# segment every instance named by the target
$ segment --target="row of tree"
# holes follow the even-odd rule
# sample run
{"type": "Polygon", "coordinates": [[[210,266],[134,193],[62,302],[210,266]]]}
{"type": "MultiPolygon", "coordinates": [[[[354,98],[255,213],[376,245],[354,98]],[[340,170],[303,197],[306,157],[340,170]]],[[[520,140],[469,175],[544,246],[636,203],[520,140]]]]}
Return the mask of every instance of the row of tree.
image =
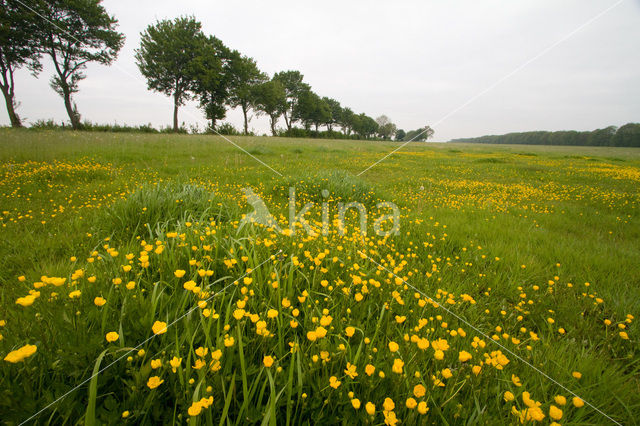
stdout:
{"type": "MultiPolygon", "coordinates": [[[[203,34],[201,23],[192,17],[181,17],[173,20],[163,20],[149,26],[141,35],[141,42],[135,56],[137,65],[147,81],[148,88],[169,95],[173,101],[173,131],[179,131],[178,110],[187,100],[196,100],[214,131],[220,119],[225,118],[228,108],[240,108],[244,117],[244,133],[248,135],[248,125],[251,113],[268,116],[272,133],[277,134],[277,122],[283,117],[286,127],[285,135],[295,133],[295,124],[300,122],[307,134],[314,127],[317,134],[320,126],[325,126],[331,135],[338,126],[345,135],[365,138],[402,139],[405,135],[384,115],[375,120],[363,113],[357,114],[334,99],[320,96],[313,92],[299,71],[285,71],[276,73],[271,77],[259,70],[255,60],[229,48],[218,38],[203,34]]],[[[78,83],[86,77],[84,72],[88,63],[93,62],[109,65],[115,60],[124,43],[124,35],[117,31],[117,20],[106,11],[99,0],[30,0],[27,4],[20,0],[0,0],[0,85],[12,127],[22,127],[22,122],[17,112],[15,72],[25,66],[35,77],[41,72],[43,56],[49,58],[55,71],[50,81],[51,86],[62,98],[73,129],[82,128],[81,116],[72,96],[79,91],[78,83]]],[[[419,137],[430,136],[429,132],[422,132],[419,137]]]]}
{"type": "Polygon", "coordinates": [[[612,126],[591,131],[535,131],[529,132],[511,133],[503,135],[491,135],[473,138],[454,139],[450,142],[498,144],[514,144],[547,145],[592,146],[635,147],[640,147],[640,123],[628,123],[618,128],[612,126]]]}
{"type": "MultiPolygon", "coordinates": [[[[357,114],[334,99],[320,96],[314,92],[299,71],[291,70],[279,72],[270,77],[259,69],[255,60],[225,46],[221,40],[203,33],[200,23],[194,17],[180,17],[173,20],[163,20],[149,26],[141,35],[141,45],[136,51],[136,63],[147,80],[149,89],[163,93],[172,98],[174,107],[173,122],[174,130],[178,129],[178,108],[188,100],[197,100],[207,119],[210,129],[215,130],[217,122],[226,116],[227,108],[240,108],[244,118],[244,133],[248,135],[248,124],[251,112],[268,117],[272,134],[278,135],[277,123],[282,117],[286,126],[285,134],[298,134],[294,124],[300,123],[308,135],[313,126],[317,134],[321,126],[325,126],[330,134],[338,126],[346,136],[354,134],[362,138],[372,138],[393,139],[397,128],[385,115],[374,119],[363,113],[357,114]]],[[[432,131],[419,134],[425,139],[433,135],[432,131]]]]}

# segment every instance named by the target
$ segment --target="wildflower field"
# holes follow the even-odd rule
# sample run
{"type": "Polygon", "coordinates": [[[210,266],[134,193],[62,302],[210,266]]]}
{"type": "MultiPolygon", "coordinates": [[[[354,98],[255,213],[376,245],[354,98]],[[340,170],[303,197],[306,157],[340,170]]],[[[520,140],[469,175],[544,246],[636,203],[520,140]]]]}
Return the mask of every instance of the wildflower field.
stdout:
{"type": "Polygon", "coordinates": [[[412,143],[359,176],[362,171],[400,145],[395,143],[236,137],[232,140],[265,165],[218,137],[2,130],[0,138],[0,420],[7,424],[303,424],[640,424],[640,335],[636,327],[640,305],[640,150],[615,148],[504,146],[412,143]],[[252,209],[245,196],[247,187],[262,199],[280,226],[267,226],[242,220],[252,209]],[[315,202],[305,217],[313,232],[306,232],[301,223],[289,230],[290,188],[295,188],[297,213],[307,201],[315,202]],[[382,236],[373,231],[374,222],[386,229],[393,226],[380,202],[394,202],[400,210],[398,233],[382,236]],[[357,209],[350,209],[343,223],[337,215],[337,203],[360,202],[368,212],[366,236],[360,230],[357,209]]]}

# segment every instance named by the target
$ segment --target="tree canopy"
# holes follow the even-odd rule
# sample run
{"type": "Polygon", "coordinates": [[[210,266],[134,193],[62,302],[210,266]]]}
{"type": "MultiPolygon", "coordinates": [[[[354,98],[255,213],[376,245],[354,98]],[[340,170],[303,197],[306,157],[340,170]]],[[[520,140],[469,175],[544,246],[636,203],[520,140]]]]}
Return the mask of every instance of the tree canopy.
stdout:
{"type": "Polygon", "coordinates": [[[173,20],[163,20],[149,26],[141,35],[141,43],[135,54],[136,62],[140,71],[147,80],[148,89],[173,97],[174,112],[173,117],[173,130],[178,131],[178,110],[185,102],[193,97],[198,88],[199,81],[196,77],[206,62],[210,62],[218,71],[221,67],[219,60],[211,49],[210,40],[201,32],[201,24],[194,17],[180,17],[173,20]],[[202,54],[209,55],[206,59],[201,58],[202,54]]]}
{"type": "Polygon", "coordinates": [[[277,131],[276,126],[278,118],[285,112],[288,107],[286,91],[284,86],[279,80],[273,79],[253,87],[253,97],[255,105],[259,112],[266,114],[270,120],[270,125],[273,137],[277,135],[277,131]]]}
{"type": "Polygon", "coordinates": [[[51,80],[51,87],[62,97],[73,128],[77,129],[81,127],[80,116],[71,96],[79,90],[78,83],[86,77],[84,71],[88,63],[93,62],[109,65],[115,60],[124,43],[124,35],[116,30],[118,21],[106,11],[99,0],[52,0],[33,3],[39,15],[45,18],[39,24],[40,47],[43,53],[47,54],[53,62],[55,73],[51,80]]]}
{"type": "Polygon", "coordinates": [[[269,80],[267,75],[260,71],[254,59],[243,55],[234,55],[230,63],[230,70],[229,74],[230,80],[230,92],[228,100],[228,105],[233,108],[240,107],[242,111],[244,120],[244,135],[248,134],[248,115],[250,110],[254,108],[255,104],[253,96],[255,87],[269,80]]]}
{"type": "Polygon", "coordinates": [[[617,129],[613,126],[608,127],[591,131],[557,131],[553,132],[545,131],[540,131],[511,133],[503,135],[492,135],[473,138],[465,138],[453,139],[452,142],[475,143],[506,144],[551,145],[590,146],[617,146],[640,147],[640,123],[628,123],[617,129]]]}
{"type": "Polygon", "coordinates": [[[296,120],[294,111],[299,98],[301,95],[310,89],[309,85],[303,82],[303,75],[298,71],[290,70],[276,73],[273,78],[273,80],[280,82],[285,91],[286,100],[287,106],[282,114],[288,130],[292,130],[291,129],[296,120]]]}

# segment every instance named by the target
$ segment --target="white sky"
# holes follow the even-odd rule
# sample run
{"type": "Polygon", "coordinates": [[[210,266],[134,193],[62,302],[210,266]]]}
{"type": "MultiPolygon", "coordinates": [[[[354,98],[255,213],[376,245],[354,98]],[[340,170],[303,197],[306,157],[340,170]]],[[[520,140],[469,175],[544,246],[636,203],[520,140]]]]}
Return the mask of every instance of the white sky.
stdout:
{"type": "MultiPolygon", "coordinates": [[[[618,0],[424,1],[267,1],[226,1],[104,0],[105,8],[120,21],[120,29],[126,36],[126,42],[114,66],[90,65],[75,100],[84,119],[104,123],[169,125],[172,119],[172,101],[163,95],[149,91],[133,60],[134,50],[139,45],[139,33],[156,20],[190,14],[201,20],[205,32],[217,36],[228,46],[256,59],[259,67],[268,73],[291,69],[302,71],[306,80],[319,95],[332,97],[354,110],[375,117],[386,113],[399,127],[408,130],[436,122],[613,4],[618,0]]],[[[623,0],[620,4],[435,127],[435,140],[532,130],[588,130],[640,120],[640,0],[623,0]]],[[[63,102],[48,85],[52,70],[48,58],[43,58],[44,70],[36,80],[25,70],[18,71],[16,91],[20,116],[27,122],[43,119],[67,120],[63,102]]],[[[180,122],[205,124],[204,116],[193,102],[180,110],[180,122]]],[[[252,119],[249,126],[260,134],[268,132],[268,121],[264,116],[252,119]]],[[[241,128],[241,112],[229,111],[226,120],[241,128]]],[[[10,123],[2,110],[0,125],[10,123]]]]}

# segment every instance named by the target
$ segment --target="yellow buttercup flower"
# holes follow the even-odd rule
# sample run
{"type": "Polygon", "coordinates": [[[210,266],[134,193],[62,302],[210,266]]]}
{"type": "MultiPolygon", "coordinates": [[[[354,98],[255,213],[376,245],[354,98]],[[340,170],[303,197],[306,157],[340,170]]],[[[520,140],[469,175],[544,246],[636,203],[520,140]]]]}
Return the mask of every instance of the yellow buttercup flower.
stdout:
{"type": "Polygon", "coordinates": [[[553,405],[551,405],[549,409],[549,417],[553,419],[554,420],[559,420],[562,418],[563,414],[562,410],[557,407],[553,405]]]}
{"type": "Polygon", "coordinates": [[[335,389],[336,389],[341,385],[341,381],[340,381],[336,378],[338,377],[332,376],[330,378],[330,386],[335,389]]]}
{"type": "Polygon", "coordinates": [[[358,376],[358,373],[356,371],[357,367],[348,362],[347,364],[347,368],[344,371],[346,375],[353,379],[357,376],[358,376]]]}
{"type": "Polygon", "coordinates": [[[209,349],[204,347],[198,347],[195,351],[196,355],[202,358],[203,358],[209,353],[209,349]]]}
{"type": "Polygon", "coordinates": [[[37,346],[33,345],[27,344],[16,350],[11,351],[5,356],[4,361],[12,363],[18,363],[31,356],[37,351],[37,346]]]}
{"type": "Polygon", "coordinates": [[[160,386],[164,381],[165,380],[161,380],[158,376],[152,376],[148,379],[147,384],[147,385],[150,389],[154,389],[160,386]]]}
{"type": "Polygon", "coordinates": [[[390,398],[386,397],[383,404],[383,409],[386,411],[392,411],[395,409],[395,405],[394,401],[390,398]]]}
{"type": "Polygon", "coordinates": [[[394,359],[394,364],[393,362],[392,370],[394,373],[401,374],[403,373],[403,369],[404,363],[401,359],[394,359]]]}
{"type": "Polygon", "coordinates": [[[172,368],[172,371],[175,373],[178,367],[180,367],[182,360],[182,358],[179,358],[174,356],[169,362],[172,368]]]}
{"type": "Polygon", "coordinates": [[[417,401],[412,397],[407,398],[407,399],[405,404],[407,408],[412,409],[413,409],[418,405],[417,401]]]}
{"type": "Polygon", "coordinates": [[[365,409],[368,414],[373,416],[375,414],[376,408],[374,404],[370,402],[367,402],[366,406],[365,404],[365,409]]]}
{"type": "Polygon", "coordinates": [[[198,402],[200,401],[195,401],[197,402],[193,402],[191,406],[188,409],[188,414],[193,417],[197,416],[201,413],[202,409],[202,405],[198,402]]]}
{"type": "Polygon", "coordinates": [[[152,324],[152,329],[153,333],[157,335],[166,333],[167,329],[167,323],[165,322],[159,321],[155,321],[153,325],[152,324]]]}
{"type": "Polygon", "coordinates": [[[429,411],[429,407],[428,407],[426,402],[425,401],[421,401],[418,405],[417,409],[419,413],[423,415],[427,413],[429,411]]]}
{"type": "Polygon", "coordinates": [[[25,307],[29,306],[33,304],[35,300],[35,298],[33,295],[29,295],[24,297],[20,297],[16,300],[16,304],[18,304],[24,307],[25,307]]]}
{"type": "Polygon", "coordinates": [[[264,366],[268,368],[269,368],[273,365],[274,361],[273,357],[269,356],[264,356],[263,361],[264,366]]]}
{"type": "Polygon", "coordinates": [[[103,306],[107,301],[103,297],[97,296],[99,297],[94,298],[94,304],[99,307],[103,306]]]}
{"type": "Polygon", "coordinates": [[[516,376],[512,374],[511,379],[513,384],[518,387],[522,386],[522,384],[519,378],[519,377],[516,376]]]}
{"type": "Polygon", "coordinates": [[[316,328],[315,333],[318,338],[323,338],[326,336],[327,332],[327,331],[324,327],[320,326],[316,328]]]}
{"type": "Polygon", "coordinates": [[[369,376],[373,375],[376,369],[375,366],[371,365],[372,364],[367,364],[365,367],[365,373],[369,376]]]}
{"type": "Polygon", "coordinates": [[[118,340],[119,338],[119,334],[116,332],[111,331],[113,332],[109,332],[106,334],[106,338],[107,342],[114,342],[118,340]]]}
{"type": "Polygon", "coordinates": [[[469,353],[465,351],[460,351],[459,354],[459,361],[461,362],[465,362],[470,360],[471,358],[472,360],[472,355],[469,353]]]}

